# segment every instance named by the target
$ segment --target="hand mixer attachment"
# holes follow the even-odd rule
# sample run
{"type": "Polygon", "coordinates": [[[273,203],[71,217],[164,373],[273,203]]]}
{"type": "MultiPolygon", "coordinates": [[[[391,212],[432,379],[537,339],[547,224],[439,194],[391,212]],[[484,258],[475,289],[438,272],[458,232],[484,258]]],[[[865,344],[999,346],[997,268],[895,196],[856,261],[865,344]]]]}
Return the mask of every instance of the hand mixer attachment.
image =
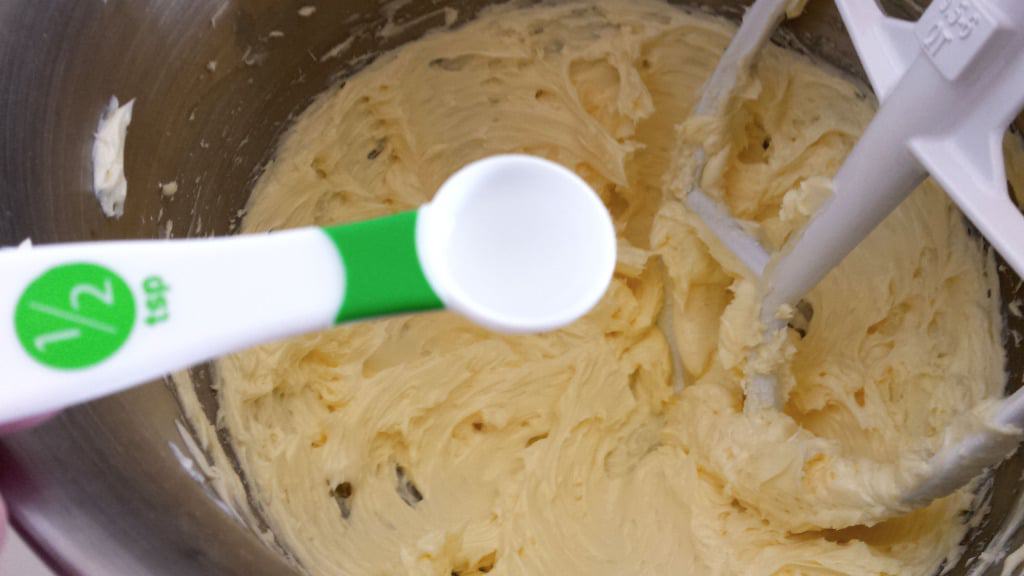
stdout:
{"type": "MultiPolygon", "coordinates": [[[[807,224],[778,254],[770,254],[722,205],[694,186],[684,201],[761,281],[764,290],[761,314],[765,342],[786,328],[786,321],[779,318],[780,307],[795,305],[930,174],[1017,273],[1024,277],[1024,217],[1009,197],[1001,148],[1004,132],[1024,105],[1024,3],[1019,0],[935,0],[916,23],[887,17],[873,0],[835,0],[880,104],[877,114],[832,180],[833,194],[807,224]]],[[[1024,392],[1019,391],[1004,400],[982,430],[947,445],[934,455],[928,470],[901,499],[904,509],[913,509],[952,492],[1007,456],[1021,439],[1017,431],[1024,427],[1024,392]]],[[[706,86],[694,115],[712,114],[725,108],[738,79],[793,1],[756,0],[706,86]]],[[[780,409],[783,402],[773,374],[759,374],[746,384],[745,410],[780,409]]],[[[700,150],[697,158],[698,182],[704,159],[700,150]]]]}

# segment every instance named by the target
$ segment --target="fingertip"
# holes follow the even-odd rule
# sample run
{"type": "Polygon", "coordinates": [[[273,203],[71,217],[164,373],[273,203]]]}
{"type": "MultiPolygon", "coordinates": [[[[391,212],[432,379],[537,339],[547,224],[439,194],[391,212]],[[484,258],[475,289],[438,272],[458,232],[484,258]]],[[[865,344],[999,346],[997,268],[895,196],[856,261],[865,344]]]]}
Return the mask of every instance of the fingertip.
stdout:
{"type": "Polygon", "coordinates": [[[32,417],[24,420],[20,420],[16,422],[0,424],[0,435],[13,433],[42,424],[54,417],[57,413],[48,413],[41,415],[32,417]]]}

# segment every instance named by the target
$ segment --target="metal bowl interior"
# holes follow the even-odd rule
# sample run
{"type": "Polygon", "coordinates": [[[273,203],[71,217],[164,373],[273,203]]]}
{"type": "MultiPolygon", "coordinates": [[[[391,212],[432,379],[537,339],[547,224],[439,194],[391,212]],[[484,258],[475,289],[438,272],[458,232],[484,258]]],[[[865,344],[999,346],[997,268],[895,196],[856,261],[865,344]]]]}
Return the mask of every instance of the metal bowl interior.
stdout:
{"type": "MultiPolygon", "coordinates": [[[[308,2],[269,0],[113,0],[105,3],[68,0],[8,0],[0,4],[0,244],[14,244],[30,236],[36,243],[96,239],[223,235],[233,233],[254,182],[289,122],[322,92],[372,61],[374,57],[443,24],[442,6],[455,6],[463,23],[488,4],[487,0],[426,0],[408,3],[355,0],[319,3],[314,17],[302,18],[297,10],[308,2]],[[90,149],[98,118],[111,96],[137,100],[126,159],[131,192],[124,217],[106,220],[92,195],[90,149]],[[171,200],[160,196],[159,183],[177,182],[180,190],[171,200]],[[389,23],[405,25],[401,34],[384,37],[378,33],[389,23]],[[351,46],[338,58],[326,57],[334,47],[353,37],[351,46]]],[[[69,574],[284,574],[296,572],[286,559],[226,512],[206,477],[183,466],[180,455],[188,452],[179,427],[180,409],[173,391],[166,383],[155,383],[68,411],[45,426],[0,441],[0,484],[18,528],[57,570],[69,574]]],[[[1017,509],[1024,459],[1016,456],[994,472],[990,515],[968,538],[965,557],[949,574],[998,574],[998,565],[974,572],[969,564],[990,542],[995,550],[1013,550],[1024,541],[1024,533],[1015,529],[995,536],[1017,509]]],[[[776,35],[776,41],[810,53],[862,79],[864,75],[831,2],[811,2],[806,14],[776,35]]],[[[1024,350],[1010,333],[1024,334],[1024,320],[1006,314],[1011,384],[1018,386],[1024,374],[1024,350]]],[[[749,0],[679,2],[693,8],[738,19],[749,0]]],[[[217,411],[208,365],[191,370],[209,416],[217,411]]],[[[1020,280],[1003,266],[1001,280],[1004,303],[1024,296],[1020,280]]],[[[916,17],[921,9],[914,1],[883,2],[894,16],[916,17]]]]}

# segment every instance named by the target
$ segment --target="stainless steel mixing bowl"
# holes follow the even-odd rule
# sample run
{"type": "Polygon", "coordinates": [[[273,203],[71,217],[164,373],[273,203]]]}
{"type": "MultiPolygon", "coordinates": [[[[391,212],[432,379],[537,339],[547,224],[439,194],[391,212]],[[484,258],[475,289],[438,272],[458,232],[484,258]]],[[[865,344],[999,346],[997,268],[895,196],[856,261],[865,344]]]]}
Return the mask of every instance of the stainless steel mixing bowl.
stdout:
{"type": "MultiPolygon", "coordinates": [[[[448,4],[459,8],[459,22],[472,18],[487,0],[431,0],[386,3],[370,0],[4,0],[0,1],[0,244],[13,244],[27,237],[40,242],[160,236],[171,220],[175,236],[230,234],[252,185],[285,127],[315,96],[382,53],[444,22],[437,9],[448,4]],[[104,219],[91,192],[90,143],[101,112],[111,96],[137,100],[126,159],[131,191],[123,219],[104,219]],[[388,21],[410,24],[400,35],[383,38],[377,34],[388,21]],[[157,184],[174,180],[181,188],[173,200],[162,199],[157,184]],[[349,37],[354,41],[342,58],[320,58],[349,37]],[[318,6],[315,16],[303,19],[296,11],[305,4],[318,6]]],[[[165,383],[156,383],[70,411],[40,428],[0,441],[0,491],[8,498],[14,523],[60,573],[96,575],[230,575],[289,574],[295,569],[223,510],[207,484],[184,469],[176,453],[186,450],[176,425],[180,413],[175,395],[165,383]]],[[[806,15],[775,38],[806,50],[855,75],[864,77],[832,4],[824,0],[812,0],[806,15]]],[[[998,574],[996,567],[974,573],[964,566],[990,542],[1017,500],[1023,461],[1017,457],[995,473],[991,515],[967,540],[968,552],[952,574],[998,574]]],[[[737,19],[748,0],[682,2],[696,8],[737,19]]],[[[192,372],[211,412],[216,409],[206,366],[192,372]]],[[[884,2],[893,15],[915,17],[921,9],[904,0],[884,2]]],[[[1011,350],[1011,383],[1021,382],[1024,350],[1011,350]]],[[[1024,535],[1012,533],[991,548],[1014,550],[1024,535]]],[[[1007,273],[1003,279],[1003,298],[1009,302],[1018,280],[1007,273]]],[[[1024,321],[1010,316],[1008,328],[1024,333],[1024,321]]]]}

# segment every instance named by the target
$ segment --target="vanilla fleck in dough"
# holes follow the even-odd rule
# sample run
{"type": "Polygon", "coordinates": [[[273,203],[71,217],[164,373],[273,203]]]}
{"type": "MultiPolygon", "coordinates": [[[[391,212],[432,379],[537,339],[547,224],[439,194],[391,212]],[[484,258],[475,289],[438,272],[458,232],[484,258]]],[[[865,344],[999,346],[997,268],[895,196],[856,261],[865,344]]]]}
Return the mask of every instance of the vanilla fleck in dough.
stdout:
{"type": "Polygon", "coordinates": [[[458,167],[484,156],[511,151],[541,155],[571,167],[590,182],[613,212],[621,241],[617,277],[598,309],[565,331],[517,338],[491,334],[451,314],[403,317],[352,325],[239,354],[219,361],[221,416],[254,493],[278,540],[313,574],[744,575],[797,574],[927,575],[958,554],[971,494],[967,489],[912,514],[899,508],[898,494],[921,474],[928,456],[956,435],[979,425],[1004,384],[997,288],[990,257],[969,237],[961,217],[937,187],[927,182],[806,299],[814,313],[803,339],[794,329],[778,351],[789,399],[784,411],[744,415],[742,387],[746,359],[759,339],[757,286],[677,198],[688,187],[693,142],[704,143],[710,155],[702,186],[723,200],[771,246],[780,246],[828,195],[827,181],[872,115],[873,105],[853,84],[795,54],[770,45],[725,119],[691,121],[678,132],[734,28],[650,1],[610,0],[491,12],[458,30],[438,33],[384,57],[302,114],[257,186],[242,228],[250,232],[366,219],[417,207],[458,167]],[[675,347],[682,373],[673,373],[675,347]]]}

